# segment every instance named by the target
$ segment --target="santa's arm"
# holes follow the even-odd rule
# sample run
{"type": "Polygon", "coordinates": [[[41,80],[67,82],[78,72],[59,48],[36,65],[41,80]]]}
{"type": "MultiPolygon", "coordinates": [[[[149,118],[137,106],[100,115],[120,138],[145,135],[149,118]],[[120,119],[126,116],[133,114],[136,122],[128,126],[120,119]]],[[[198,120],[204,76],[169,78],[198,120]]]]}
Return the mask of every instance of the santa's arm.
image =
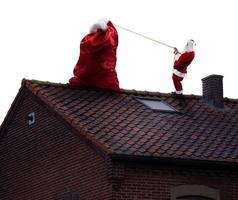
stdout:
{"type": "Polygon", "coordinates": [[[174,57],[174,61],[176,61],[180,58],[181,54],[175,46],[174,51],[174,55],[175,53],[174,57]]]}

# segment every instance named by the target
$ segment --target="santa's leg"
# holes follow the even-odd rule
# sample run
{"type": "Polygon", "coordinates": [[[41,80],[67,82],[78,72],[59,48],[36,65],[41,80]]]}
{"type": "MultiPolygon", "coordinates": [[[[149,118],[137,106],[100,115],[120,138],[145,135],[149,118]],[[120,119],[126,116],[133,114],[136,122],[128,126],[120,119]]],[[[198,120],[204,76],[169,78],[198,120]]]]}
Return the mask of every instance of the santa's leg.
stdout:
{"type": "Polygon", "coordinates": [[[178,77],[177,75],[173,74],[172,78],[173,80],[174,86],[176,90],[176,94],[182,94],[183,92],[182,83],[181,83],[183,79],[182,77],[178,77]]]}

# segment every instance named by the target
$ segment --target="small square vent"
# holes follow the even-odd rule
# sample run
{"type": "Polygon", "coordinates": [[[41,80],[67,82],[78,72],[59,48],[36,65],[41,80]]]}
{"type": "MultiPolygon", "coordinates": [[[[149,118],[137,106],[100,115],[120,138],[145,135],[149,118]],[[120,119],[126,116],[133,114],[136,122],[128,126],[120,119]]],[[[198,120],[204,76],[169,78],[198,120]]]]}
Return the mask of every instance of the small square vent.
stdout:
{"type": "Polygon", "coordinates": [[[159,99],[155,98],[151,98],[137,97],[136,99],[145,105],[153,110],[168,112],[178,112],[177,110],[165,102],[159,99]]]}
{"type": "Polygon", "coordinates": [[[30,112],[32,113],[29,113],[27,117],[28,123],[29,126],[35,123],[35,112],[30,112]]]}

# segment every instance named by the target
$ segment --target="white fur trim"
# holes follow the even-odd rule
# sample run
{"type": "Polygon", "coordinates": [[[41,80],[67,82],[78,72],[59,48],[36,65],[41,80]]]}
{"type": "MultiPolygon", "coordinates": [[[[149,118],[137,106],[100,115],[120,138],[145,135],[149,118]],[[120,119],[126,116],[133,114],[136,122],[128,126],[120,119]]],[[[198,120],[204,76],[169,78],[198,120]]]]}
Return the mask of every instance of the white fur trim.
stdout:
{"type": "Polygon", "coordinates": [[[107,24],[109,20],[105,19],[102,19],[98,21],[90,27],[90,33],[96,32],[98,29],[102,29],[100,30],[106,31],[108,28],[107,24]]]}
{"type": "Polygon", "coordinates": [[[177,93],[175,94],[183,94],[183,90],[177,91],[178,90],[174,91],[177,93]]]}
{"type": "Polygon", "coordinates": [[[173,69],[173,73],[179,77],[183,78],[187,76],[187,74],[186,73],[182,73],[175,69],[173,69]]]}

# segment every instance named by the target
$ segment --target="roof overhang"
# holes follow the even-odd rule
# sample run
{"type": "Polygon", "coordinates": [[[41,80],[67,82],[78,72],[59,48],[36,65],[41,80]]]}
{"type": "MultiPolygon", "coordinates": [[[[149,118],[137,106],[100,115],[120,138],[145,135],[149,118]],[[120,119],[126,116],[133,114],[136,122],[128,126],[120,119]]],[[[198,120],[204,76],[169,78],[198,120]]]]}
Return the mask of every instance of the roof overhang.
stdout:
{"type": "Polygon", "coordinates": [[[147,156],[134,155],[122,154],[110,154],[109,157],[114,161],[120,161],[137,163],[150,164],[155,164],[168,165],[186,167],[202,167],[211,168],[222,169],[226,168],[233,169],[238,169],[238,163],[236,162],[219,161],[203,160],[192,159],[174,158],[159,157],[147,156]]]}

